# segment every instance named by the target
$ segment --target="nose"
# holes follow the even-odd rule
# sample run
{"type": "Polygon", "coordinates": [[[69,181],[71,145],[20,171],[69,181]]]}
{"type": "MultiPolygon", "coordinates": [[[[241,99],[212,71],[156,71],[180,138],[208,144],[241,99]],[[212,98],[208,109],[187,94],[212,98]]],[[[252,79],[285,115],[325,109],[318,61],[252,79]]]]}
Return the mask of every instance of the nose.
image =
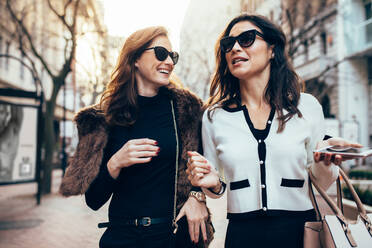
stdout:
{"type": "Polygon", "coordinates": [[[234,51],[232,52],[237,51],[241,51],[242,49],[242,48],[239,43],[238,41],[235,41],[234,45],[231,51],[234,51]]]}
{"type": "Polygon", "coordinates": [[[174,64],[173,61],[170,56],[171,55],[168,55],[164,62],[168,65],[171,65],[173,68],[174,64]]]}

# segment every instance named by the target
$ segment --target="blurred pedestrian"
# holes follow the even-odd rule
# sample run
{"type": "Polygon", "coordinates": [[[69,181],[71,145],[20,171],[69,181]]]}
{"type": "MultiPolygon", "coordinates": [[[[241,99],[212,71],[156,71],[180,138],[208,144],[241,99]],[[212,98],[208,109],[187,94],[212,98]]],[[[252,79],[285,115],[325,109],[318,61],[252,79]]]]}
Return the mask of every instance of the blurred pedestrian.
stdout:
{"type": "Polygon", "coordinates": [[[200,188],[193,188],[187,179],[186,166],[188,150],[198,150],[200,146],[201,101],[190,92],[170,82],[170,76],[178,59],[178,53],[171,50],[171,45],[164,27],[149,27],[135,32],[126,39],[110,82],[102,97],[99,105],[81,110],[75,118],[79,132],[79,143],[75,154],[69,164],[61,186],[61,194],[66,195],[85,194],[86,204],[94,210],[100,209],[111,197],[108,215],[109,223],[99,223],[99,227],[107,227],[100,241],[100,247],[207,247],[214,235],[204,195],[200,188]]]}
{"type": "Polygon", "coordinates": [[[326,190],[338,177],[338,168],[335,164],[341,164],[342,156],[332,157],[328,153],[322,162],[318,153],[314,162],[313,152],[319,141],[321,145],[333,144],[360,146],[333,138],[322,142],[324,135],[324,118],[321,105],[313,96],[301,92],[301,81],[292,68],[286,52],[286,38],[281,29],[263,16],[242,14],[231,21],[223,32],[216,45],[216,60],[217,68],[211,83],[209,100],[202,121],[202,136],[204,157],[196,152],[189,152],[188,174],[193,185],[203,187],[203,191],[212,198],[218,198],[227,190],[227,217],[229,221],[225,243],[225,247],[275,247],[298,248],[303,246],[303,238],[304,222],[316,220],[316,214],[309,195],[308,168],[310,168],[322,187],[326,190]]]}

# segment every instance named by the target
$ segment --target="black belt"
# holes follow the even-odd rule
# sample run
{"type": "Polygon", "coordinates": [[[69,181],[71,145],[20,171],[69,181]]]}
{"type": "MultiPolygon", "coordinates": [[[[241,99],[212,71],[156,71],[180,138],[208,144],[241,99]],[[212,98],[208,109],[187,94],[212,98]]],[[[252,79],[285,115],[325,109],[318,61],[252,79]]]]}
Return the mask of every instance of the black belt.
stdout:
{"type": "Polygon", "coordinates": [[[131,219],[124,219],[107,222],[100,223],[98,224],[98,228],[102,228],[120,226],[149,226],[155,224],[167,223],[171,223],[173,221],[169,218],[159,218],[141,217],[143,218],[131,219]]]}

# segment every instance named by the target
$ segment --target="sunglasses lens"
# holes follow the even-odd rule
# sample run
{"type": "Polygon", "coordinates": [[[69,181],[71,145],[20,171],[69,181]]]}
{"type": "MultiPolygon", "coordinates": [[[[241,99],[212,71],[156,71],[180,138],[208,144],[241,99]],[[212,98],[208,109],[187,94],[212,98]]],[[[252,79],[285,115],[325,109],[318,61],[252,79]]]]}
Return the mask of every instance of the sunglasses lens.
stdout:
{"type": "Polygon", "coordinates": [[[168,54],[168,51],[163,47],[156,47],[154,48],[156,57],[159,61],[163,61],[167,58],[168,54]]]}
{"type": "Polygon", "coordinates": [[[229,52],[230,52],[234,45],[236,40],[235,39],[234,37],[226,37],[222,39],[221,38],[220,44],[221,50],[226,53],[229,52]]]}
{"type": "Polygon", "coordinates": [[[179,54],[176,52],[170,52],[170,55],[174,65],[177,64],[179,58],[179,54]]]}
{"type": "Polygon", "coordinates": [[[251,30],[249,31],[244,32],[237,37],[237,39],[239,43],[242,47],[248,47],[252,45],[254,43],[256,35],[254,31],[251,30]]]}

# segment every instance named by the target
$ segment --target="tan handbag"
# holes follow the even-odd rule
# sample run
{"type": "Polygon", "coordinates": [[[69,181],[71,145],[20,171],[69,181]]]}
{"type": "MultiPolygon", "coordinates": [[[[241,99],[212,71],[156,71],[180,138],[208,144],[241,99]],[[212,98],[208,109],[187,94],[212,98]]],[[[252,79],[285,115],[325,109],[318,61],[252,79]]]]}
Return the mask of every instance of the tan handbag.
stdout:
{"type": "Polygon", "coordinates": [[[372,214],[367,214],[365,209],[349,180],[345,174],[340,168],[340,173],[351,193],[358,209],[358,216],[357,221],[350,221],[345,218],[340,207],[342,198],[341,194],[338,194],[338,207],[336,204],[316,182],[310,170],[309,169],[309,174],[311,182],[325,201],[326,201],[334,214],[322,216],[317,206],[315,198],[311,188],[310,190],[312,193],[311,197],[314,205],[318,213],[318,220],[315,222],[306,222],[304,229],[304,248],[347,248],[351,247],[366,248],[372,248],[372,214]]]}

